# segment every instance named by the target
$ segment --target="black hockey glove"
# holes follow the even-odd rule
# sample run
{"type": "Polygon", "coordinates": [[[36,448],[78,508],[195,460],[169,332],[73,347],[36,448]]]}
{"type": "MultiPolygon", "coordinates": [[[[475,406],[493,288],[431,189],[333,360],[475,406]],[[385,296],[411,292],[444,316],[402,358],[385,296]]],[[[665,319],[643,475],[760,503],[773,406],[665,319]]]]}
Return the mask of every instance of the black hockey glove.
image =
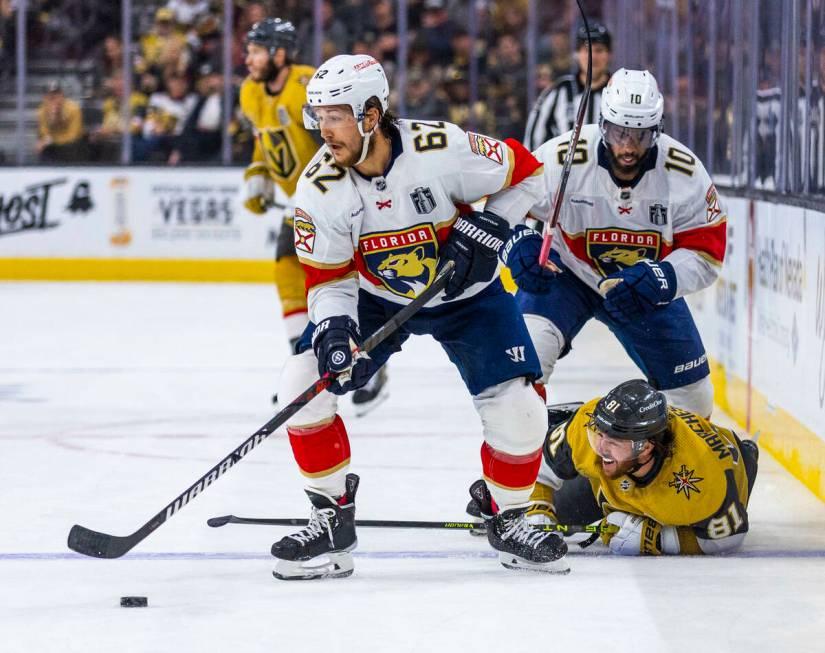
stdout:
{"type": "Polygon", "coordinates": [[[450,260],[455,261],[455,269],[446,286],[444,299],[453,299],[461,294],[474,283],[490,281],[496,273],[498,262],[497,255],[509,234],[510,229],[508,221],[490,212],[473,212],[466,216],[460,216],[454,225],[441,254],[440,261],[442,265],[450,260]]]}
{"type": "MultiPolygon", "coordinates": [[[[513,280],[519,289],[536,294],[545,294],[549,292],[553,280],[559,273],[538,264],[539,257],[543,242],[543,238],[540,233],[524,225],[519,224],[514,228],[510,237],[499,254],[502,261],[510,270],[513,280]]],[[[559,268],[561,263],[558,253],[551,249],[550,258],[559,268]]]]}
{"type": "Polygon", "coordinates": [[[354,356],[353,350],[361,347],[361,339],[357,324],[348,315],[330,317],[320,322],[313,331],[312,346],[318,360],[318,368],[321,378],[327,374],[339,375],[327,389],[334,394],[342,395],[352,390],[362,387],[377,370],[376,365],[367,354],[359,352],[354,356]]]}

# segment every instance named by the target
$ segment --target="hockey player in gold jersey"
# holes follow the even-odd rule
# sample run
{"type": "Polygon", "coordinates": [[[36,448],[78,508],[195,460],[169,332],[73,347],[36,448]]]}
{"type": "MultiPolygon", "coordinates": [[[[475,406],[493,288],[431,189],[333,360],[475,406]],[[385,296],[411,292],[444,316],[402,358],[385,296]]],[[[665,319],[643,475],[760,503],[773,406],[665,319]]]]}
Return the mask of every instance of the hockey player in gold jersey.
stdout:
{"type": "MultiPolygon", "coordinates": [[[[255,137],[253,158],[245,173],[245,207],[253,213],[263,214],[275,204],[274,183],[278,185],[286,196],[291,198],[302,170],[318,149],[318,143],[303,126],[302,112],[306,97],[306,84],[314,73],[314,67],[293,63],[298,37],[292,23],[276,18],[267,18],[255,24],[246,36],[246,63],[249,73],[241,88],[240,95],[241,110],[253,125],[255,137]]],[[[292,201],[285,209],[276,251],[275,280],[280,298],[290,345],[301,334],[307,323],[307,309],[304,274],[295,254],[292,231],[292,201]]]]}
{"type": "Polygon", "coordinates": [[[619,531],[602,536],[611,552],[623,555],[708,554],[727,552],[740,546],[748,529],[747,505],[757,472],[758,449],[752,440],[743,441],[731,430],[722,428],[695,414],[667,405],[665,396],[642,379],[623,382],[602,398],[550,411],[550,426],[543,450],[543,460],[528,516],[533,523],[552,523],[559,520],[586,521],[603,517],[619,531]]]}

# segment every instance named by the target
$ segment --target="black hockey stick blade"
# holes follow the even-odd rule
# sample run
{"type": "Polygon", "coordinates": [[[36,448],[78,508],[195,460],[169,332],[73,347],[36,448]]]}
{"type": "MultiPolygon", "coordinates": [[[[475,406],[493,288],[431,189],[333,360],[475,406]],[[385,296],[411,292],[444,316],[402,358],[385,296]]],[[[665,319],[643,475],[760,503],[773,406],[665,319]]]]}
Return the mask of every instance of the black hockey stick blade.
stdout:
{"type": "Polygon", "coordinates": [[[133,542],[131,536],[115,536],[91,530],[79,525],[75,525],[71,528],[68,538],[68,547],[76,552],[93,557],[109,559],[121,557],[135,545],[139,539],[133,542]]]}
{"type": "MultiPolygon", "coordinates": [[[[397,528],[460,530],[472,531],[485,529],[486,525],[481,522],[465,521],[426,521],[404,520],[356,520],[356,527],[397,528]]],[[[217,528],[229,524],[291,526],[304,526],[308,523],[306,518],[249,518],[232,515],[209,518],[206,523],[211,527],[217,528]]],[[[563,534],[592,533],[596,534],[615,532],[619,529],[611,524],[597,522],[593,524],[558,524],[541,526],[541,530],[548,532],[557,532],[563,534]]]]}
{"type": "MultiPolygon", "coordinates": [[[[327,375],[316,381],[233,451],[228,454],[212,468],[141,527],[129,536],[117,536],[91,530],[75,524],[70,531],[66,545],[72,550],[91,557],[112,559],[123,556],[219,478],[321,392],[334,380],[333,376],[327,375]]],[[[417,297],[394,315],[364,342],[362,349],[367,353],[396,331],[407,320],[443,290],[453,271],[454,263],[448,260],[431,284],[417,297]]]]}

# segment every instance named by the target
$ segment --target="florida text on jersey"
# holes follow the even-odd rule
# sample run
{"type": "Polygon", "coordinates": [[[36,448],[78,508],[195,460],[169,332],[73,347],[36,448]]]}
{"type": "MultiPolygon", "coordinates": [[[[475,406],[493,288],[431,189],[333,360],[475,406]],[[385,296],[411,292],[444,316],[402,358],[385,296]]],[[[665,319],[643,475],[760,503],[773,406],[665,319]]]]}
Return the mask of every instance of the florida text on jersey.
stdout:
{"type": "MultiPolygon", "coordinates": [[[[553,244],[565,265],[596,291],[600,279],[645,259],[656,260],[668,259],[677,273],[677,296],[682,296],[703,288],[715,280],[724,258],[726,238],[726,213],[708,173],[695,155],[678,141],[663,133],[643,164],[643,174],[631,185],[616,181],[612,174],[598,125],[592,124],[583,127],[575,153],[562,209],[553,244]]],[[[545,165],[545,180],[549,188],[557,188],[569,141],[569,133],[546,142],[534,153],[545,165]]],[[[545,220],[550,214],[549,200],[531,208],[531,214],[545,220]]]]}
{"type": "Polygon", "coordinates": [[[293,196],[301,171],[318,149],[318,144],[310,133],[304,129],[302,112],[306,99],[306,86],[315,70],[310,66],[292,65],[287,79],[281,92],[277,94],[268,93],[265,82],[256,82],[250,78],[245,79],[240,92],[240,102],[242,111],[253,124],[255,132],[255,148],[252,160],[265,166],[271,178],[289,196],[293,196]]]}
{"type": "MultiPolygon", "coordinates": [[[[446,122],[400,120],[391,138],[392,153],[385,175],[368,179],[353,169],[346,170],[336,165],[326,147],[322,147],[301,175],[296,197],[295,222],[295,249],[306,271],[311,320],[316,322],[332,314],[352,314],[359,286],[370,294],[405,305],[429,285],[435,276],[440,247],[446,240],[461,208],[495,193],[487,205],[493,211],[497,201],[501,216],[507,218],[508,197],[528,198],[525,207],[538,201],[542,193],[541,167],[534,157],[516,141],[502,141],[463,130],[446,122]]],[[[459,299],[470,298],[492,282],[472,285],[459,299]]],[[[438,297],[429,306],[441,303],[438,297]]]]}

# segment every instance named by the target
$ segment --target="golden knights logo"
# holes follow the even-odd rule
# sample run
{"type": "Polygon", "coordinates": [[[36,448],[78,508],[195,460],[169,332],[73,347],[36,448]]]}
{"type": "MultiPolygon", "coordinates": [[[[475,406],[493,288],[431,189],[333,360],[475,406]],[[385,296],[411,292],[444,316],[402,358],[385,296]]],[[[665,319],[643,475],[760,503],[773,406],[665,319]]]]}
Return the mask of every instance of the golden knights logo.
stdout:
{"type": "Polygon", "coordinates": [[[701,494],[701,490],[696,486],[700,481],[704,480],[703,477],[697,477],[693,476],[695,470],[688,470],[685,464],[682,464],[680,469],[676,472],[673,472],[674,479],[668,483],[668,487],[674,487],[676,490],[676,494],[684,493],[685,497],[689,500],[691,491],[701,494]]]}
{"type": "Polygon", "coordinates": [[[661,235],[655,231],[636,231],[614,228],[588,229],[586,233],[586,247],[587,255],[593,266],[601,275],[606,276],[627,268],[645,259],[658,260],[661,247],[661,235]]]}
{"type": "Polygon", "coordinates": [[[435,276],[437,261],[437,243],[435,231],[431,224],[419,224],[403,230],[366,234],[360,237],[359,248],[368,271],[377,278],[385,288],[394,294],[411,299],[415,297],[430,284],[435,276]]]}
{"type": "Polygon", "coordinates": [[[417,187],[410,195],[414,206],[417,213],[423,215],[431,213],[437,205],[430,187],[417,187]]]}
{"type": "Polygon", "coordinates": [[[297,159],[287,133],[285,129],[268,129],[260,133],[261,145],[266,157],[268,167],[275,176],[284,179],[288,179],[297,171],[297,159]]]}

